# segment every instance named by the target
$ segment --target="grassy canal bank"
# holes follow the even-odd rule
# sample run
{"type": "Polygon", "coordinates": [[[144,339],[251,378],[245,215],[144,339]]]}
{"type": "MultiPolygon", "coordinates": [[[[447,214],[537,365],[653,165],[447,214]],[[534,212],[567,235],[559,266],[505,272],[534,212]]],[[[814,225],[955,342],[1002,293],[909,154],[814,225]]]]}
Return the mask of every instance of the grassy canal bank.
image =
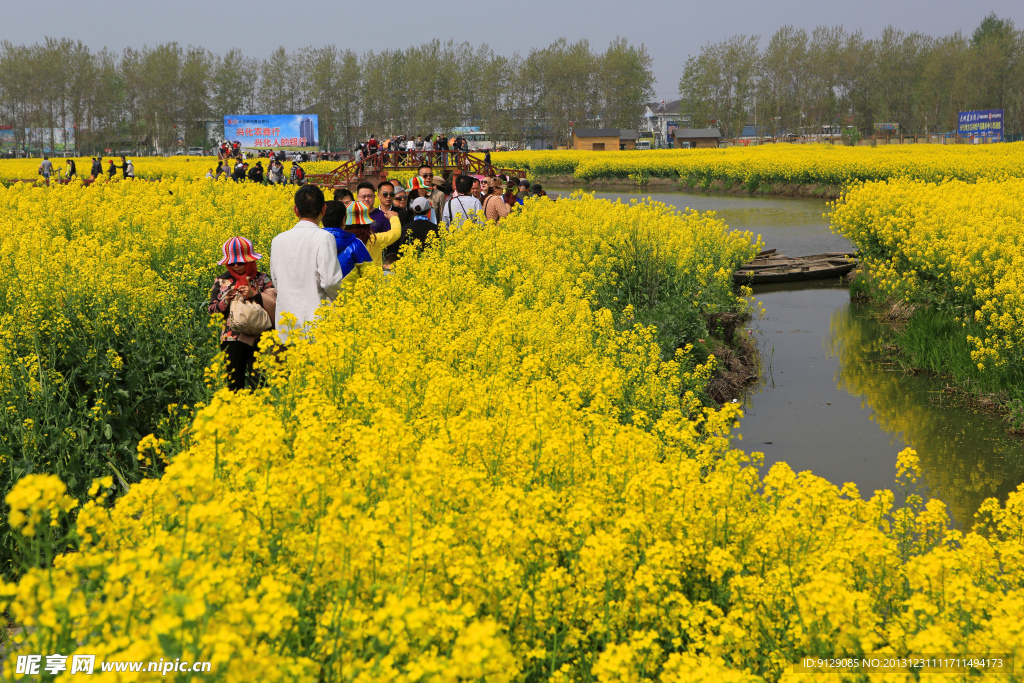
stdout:
{"type": "Polygon", "coordinates": [[[934,373],[948,380],[947,391],[962,394],[977,405],[1004,414],[1011,431],[1024,432],[1024,239],[1019,228],[1024,219],[1024,180],[1008,179],[996,181],[930,183],[908,180],[866,183],[852,188],[836,205],[832,213],[833,230],[847,237],[859,248],[864,269],[851,283],[851,296],[878,305],[878,317],[887,323],[892,336],[887,342],[893,360],[906,371],[934,373]]]}
{"type": "Polygon", "coordinates": [[[850,284],[851,298],[871,306],[874,317],[885,325],[883,344],[888,360],[902,371],[911,374],[926,373],[946,380],[944,394],[951,395],[974,407],[1001,415],[1007,424],[1008,431],[1024,436],[1024,373],[1020,366],[1008,363],[981,370],[971,357],[972,342],[978,335],[977,326],[966,324],[952,312],[931,302],[911,303],[886,299],[872,283],[868,273],[860,272],[850,284]]]}

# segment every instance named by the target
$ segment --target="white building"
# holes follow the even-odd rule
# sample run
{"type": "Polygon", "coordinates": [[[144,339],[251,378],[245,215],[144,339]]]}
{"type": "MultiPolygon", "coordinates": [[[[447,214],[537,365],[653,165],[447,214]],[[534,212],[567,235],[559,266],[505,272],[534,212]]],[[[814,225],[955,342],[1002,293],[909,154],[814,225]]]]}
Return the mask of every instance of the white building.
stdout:
{"type": "Polygon", "coordinates": [[[657,103],[652,102],[645,105],[640,124],[640,140],[653,134],[652,148],[671,148],[673,144],[674,131],[679,128],[686,127],[690,124],[691,118],[689,114],[682,114],[680,110],[682,100],[674,100],[667,103],[663,100],[657,103]],[[646,137],[643,133],[649,133],[646,137]]]}

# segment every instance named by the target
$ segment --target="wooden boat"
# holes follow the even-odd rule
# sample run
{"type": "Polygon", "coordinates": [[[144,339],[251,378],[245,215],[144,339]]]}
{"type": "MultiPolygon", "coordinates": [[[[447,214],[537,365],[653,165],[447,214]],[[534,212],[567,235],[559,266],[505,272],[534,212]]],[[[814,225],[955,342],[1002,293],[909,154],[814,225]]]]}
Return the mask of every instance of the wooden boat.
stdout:
{"type": "Polygon", "coordinates": [[[769,250],[760,254],[753,260],[734,272],[733,277],[735,283],[748,285],[792,282],[834,278],[838,278],[850,272],[859,263],[854,252],[829,252],[799,257],[790,257],[776,254],[774,250],[769,250]]]}

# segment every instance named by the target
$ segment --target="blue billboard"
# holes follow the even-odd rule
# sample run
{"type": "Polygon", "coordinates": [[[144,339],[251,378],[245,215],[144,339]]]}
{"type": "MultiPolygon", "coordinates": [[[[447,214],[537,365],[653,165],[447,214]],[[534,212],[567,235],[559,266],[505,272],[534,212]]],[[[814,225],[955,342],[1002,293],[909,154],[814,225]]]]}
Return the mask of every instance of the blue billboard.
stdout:
{"type": "Polygon", "coordinates": [[[996,141],[1001,141],[1003,133],[1003,109],[992,109],[975,111],[960,112],[958,119],[958,136],[971,136],[992,138],[996,141]]]}
{"type": "Polygon", "coordinates": [[[300,115],[228,115],[224,117],[224,139],[229,142],[238,141],[243,149],[276,149],[293,150],[318,148],[318,117],[314,113],[300,115]]]}

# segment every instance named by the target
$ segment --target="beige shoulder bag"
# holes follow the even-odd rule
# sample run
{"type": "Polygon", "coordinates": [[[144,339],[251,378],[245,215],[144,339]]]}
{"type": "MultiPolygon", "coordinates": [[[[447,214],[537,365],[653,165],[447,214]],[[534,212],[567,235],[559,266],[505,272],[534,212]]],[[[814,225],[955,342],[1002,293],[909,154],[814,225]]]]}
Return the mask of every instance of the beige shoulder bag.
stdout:
{"type": "Polygon", "coordinates": [[[231,301],[227,323],[229,329],[239,334],[257,335],[272,328],[272,321],[264,308],[254,301],[247,300],[240,296],[237,296],[231,301]]]}

